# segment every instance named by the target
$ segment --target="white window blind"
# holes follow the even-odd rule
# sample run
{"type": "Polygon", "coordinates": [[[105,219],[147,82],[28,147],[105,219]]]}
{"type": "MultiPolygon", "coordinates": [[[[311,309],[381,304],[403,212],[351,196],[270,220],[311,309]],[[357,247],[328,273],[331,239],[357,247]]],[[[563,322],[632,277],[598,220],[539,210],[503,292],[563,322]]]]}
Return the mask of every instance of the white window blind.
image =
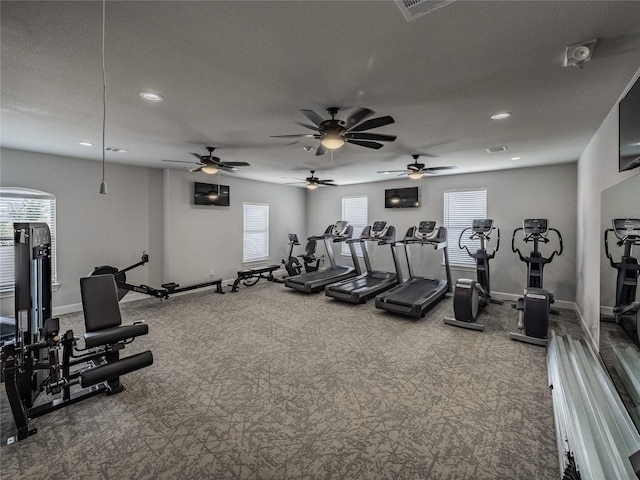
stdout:
{"type": "MultiPolygon", "coordinates": [[[[353,228],[353,238],[359,237],[362,231],[368,224],[368,196],[355,196],[351,197],[342,197],[342,220],[346,220],[353,228]]],[[[341,248],[341,255],[350,256],[350,251],[348,246],[346,243],[342,243],[341,248]]],[[[355,244],[358,257],[362,257],[361,245],[355,244]]]]}
{"type": "MultiPolygon", "coordinates": [[[[452,266],[475,266],[475,261],[469,256],[465,250],[458,248],[458,242],[461,232],[466,228],[472,226],[473,219],[479,219],[486,218],[486,212],[487,192],[486,188],[475,188],[477,189],[457,190],[449,190],[444,192],[444,224],[447,229],[448,251],[449,261],[452,266]]],[[[473,251],[471,243],[467,246],[473,251]]],[[[461,245],[465,245],[464,238],[461,245]]],[[[477,248],[477,241],[476,244],[474,248],[477,248]]]]}
{"type": "Polygon", "coordinates": [[[259,261],[265,260],[269,258],[269,204],[243,203],[243,263],[259,261]]]}
{"type": "Polygon", "coordinates": [[[14,290],[14,249],[13,222],[38,222],[45,223],[49,226],[51,237],[51,259],[52,283],[57,283],[56,253],[56,200],[54,195],[44,192],[28,189],[2,187],[0,191],[0,292],[9,292],[14,290]]]}

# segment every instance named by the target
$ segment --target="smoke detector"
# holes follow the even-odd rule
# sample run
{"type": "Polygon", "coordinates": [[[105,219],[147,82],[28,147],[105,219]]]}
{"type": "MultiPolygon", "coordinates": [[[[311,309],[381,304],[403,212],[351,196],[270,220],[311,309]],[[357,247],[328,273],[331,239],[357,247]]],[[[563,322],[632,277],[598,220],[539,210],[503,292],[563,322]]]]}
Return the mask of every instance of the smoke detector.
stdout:
{"type": "Polygon", "coordinates": [[[566,47],[563,62],[563,67],[574,66],[578,68],[583,68],[583,64],[591,59],[597,40],[596,38],[592,40],[588,41],[566,47]]]}

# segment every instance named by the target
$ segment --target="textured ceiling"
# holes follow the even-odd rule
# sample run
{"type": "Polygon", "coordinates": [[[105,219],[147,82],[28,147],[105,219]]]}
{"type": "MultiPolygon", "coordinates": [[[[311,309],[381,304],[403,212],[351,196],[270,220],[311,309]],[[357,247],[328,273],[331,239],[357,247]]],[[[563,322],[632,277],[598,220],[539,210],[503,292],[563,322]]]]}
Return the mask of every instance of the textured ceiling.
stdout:
{"type": "MultiPolygon", "coordinates": [[[[205,154],[207,145],[218,147],[216,154],[224,161],[245,161],[251,163],[235,176],[286,184],[313,167],[321,178],[332,177],[339,185],[389,179],[377,170],[401,169],[411,162],[410,154],[423,152],[426,166],[455,165],[459,173],[576,161],[640,66],[640,1],[513,1],[509,2],[457,1],[408,23],[394,1],[214,1],[134,2],[108,1],[106,5],[106,146],[128,149],[126,153],[107,152],[107,162],[163,168],[184,168],[188,165],[161,160],[193,161],[190,152],[205,154]],[[332,155],[317,156],[302,147],[319,145],[315,139],[274,139],[269,136],[311,132],[294,122],[310,123],[299,109],[310,109],[327,118],[326,107],[341,106],[341,119],[358,106],[374,109],[377,116],[392,115],[396,123],[371,131],[397,135],[397,140],[377,150],[347,144],[332,155]],[[592,60],[581,69],[561,67],[565,46],[598,38],[592,60]],[[145,89],[159,92],[166,100],[149,104],[137,94],[145,89]],[[490,120],[491,113],[511,111],[512,117],[499,121],[490,120]],[[507,145],[507,152],[487,154],[486,146],[507,145]]],[[[101,159],[102,111],[102,81],[101,58],[102,1],[47,2],[1,1],[1,145],[5,147],[96,160],[101,159]],[[94,147],[81,147],[77,141],[91,141],[94,147]]]]}

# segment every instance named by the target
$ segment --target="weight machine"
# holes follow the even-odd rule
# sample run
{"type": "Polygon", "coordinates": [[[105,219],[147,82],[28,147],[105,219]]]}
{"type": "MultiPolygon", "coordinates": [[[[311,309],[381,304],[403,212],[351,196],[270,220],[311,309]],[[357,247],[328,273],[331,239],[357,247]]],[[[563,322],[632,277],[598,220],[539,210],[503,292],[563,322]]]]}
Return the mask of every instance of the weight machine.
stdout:
{"type": "Polygon", "coordinates": [[[125,390],[118,377],[153,364],[152,351],[147,351],[124,358],[119,357],[120,351],[136,337],[148,334],[147,324],[121,325],[116,284],[112,274],[83,278],[80,282],[86,332],[83,336],[84,346],[70,329],[61,334],[59,318],[51,318],[51,244],[49,228],[45,223],[14,223],[15,298],[15,340],[2,346],[1,357],[7,395],[18,433],[7,440],[9,444],[36,434],[37,429],[30,426],[28,421],[101,393],[113,394],[125,390]],[[43,392],[52,397],[50,402],[35,402],[43,392]]]}

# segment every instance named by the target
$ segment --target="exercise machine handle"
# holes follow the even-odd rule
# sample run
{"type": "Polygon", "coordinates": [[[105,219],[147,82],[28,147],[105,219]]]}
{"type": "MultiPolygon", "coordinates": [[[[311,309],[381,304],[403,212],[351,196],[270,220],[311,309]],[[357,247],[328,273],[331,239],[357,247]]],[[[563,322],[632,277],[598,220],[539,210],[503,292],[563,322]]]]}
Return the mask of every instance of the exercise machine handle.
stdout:
{"type": "MultiPolygon", "coordinates": [[[[467,246],[461,244],[461,240],[464,235],[465,232],[471,228],[472,227],[468,227],[464,229],[463,230],[460,234],[458,241],[458,245],[461,250],[463,249],[466,250],[467,254],[470,255],[472,255],[471,254],[467,246]]],[[[473,239],[475,232],[469,238],[469,239],[473,239]]]]}
{"type": "MultiPolygon", "coordinates": [[[[496,253],[499,249],[500,243],[500,229],[496,227],[493,227],[492,230],[496,230],[497,232],[496,246],[495,247],[491,255],[490,254],[490,258],[494,258],[496,253]]],[[[485,236],[488,241],[489,237],[490,236],[485,236]]]]}
{"type": "Polygon", "coordinates": [[[560,233],[557,229],[553,228],[549,228],[549,231],[554,231],[558,237],[559,245],[559,250],[560,251],[556,250],[550,256],[548,261],[551,262],[554,257],[554,256],[558,255],[559,256],[562,254],[563,250],[563,241],[562,237],[560,233]]]}
{"type": "MultiPolygon", "coordinates": [[[[522,228],[524,227],[518,227],[513,231],[512,238],[512,243],[511,247],[513,252],[518,254],[521,261],[526,262],[526,260],[519,249],[519,248],[515,247],[515,237],[517,232],[525,229],[522,228]]],[[[525,240],[526,242],[526,238],[525,236],[525,240]]]]}

